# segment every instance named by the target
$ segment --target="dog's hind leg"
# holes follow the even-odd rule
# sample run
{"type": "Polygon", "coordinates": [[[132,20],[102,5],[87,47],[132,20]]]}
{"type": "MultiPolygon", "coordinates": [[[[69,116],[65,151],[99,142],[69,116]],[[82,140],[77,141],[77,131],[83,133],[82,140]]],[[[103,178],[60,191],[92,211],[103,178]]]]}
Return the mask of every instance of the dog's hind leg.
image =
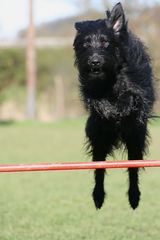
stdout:
{"type": "MultiPolygon", "coordinates": [[[[146,127],[135,127],[133,126],[129,129],[131,130],[126,131],[125,136],[125,141],[128,151],[128,159],[131,160],[139,160],[143,159],[143,154],[145,150],[146,129],[146,127]]],[[[132,208],[135,209],[137,208],[139,204],[140,198],[141,193],[139,187],[139,168],[130,168],[128,169],[129,179],[129,183],[128,196],[129,202],[132,208]]]]}
{"type": "MultiPolygon", "coordinates": [[[[92,155],[92,160],[95,161],[105,161],[106,155],[110,154],[111,152],[116,138],[114,133],[113,132],[113,127],[109,126],[101,120],[101,121],[97,119],[90,117],[87,122],[86,129],[86,133],[88,140],[88,144],[90,148],[90,152],[92,155]]],[[[105,169],[96,169],[94,173],[95,183],[95,184],[92,195],[96,208],[99,209],[102,207],[105,197],[104,185],[105,169]]]]}

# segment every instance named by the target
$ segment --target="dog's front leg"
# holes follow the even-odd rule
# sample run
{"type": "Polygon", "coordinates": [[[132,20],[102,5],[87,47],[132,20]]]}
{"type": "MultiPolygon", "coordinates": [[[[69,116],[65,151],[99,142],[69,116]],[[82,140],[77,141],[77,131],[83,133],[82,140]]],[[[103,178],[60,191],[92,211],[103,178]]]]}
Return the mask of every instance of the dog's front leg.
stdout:
{"type": "MultiPolygon", "coordinates": [[[[122,138],[124,142],[126,145],[128,152],[128,159],[131,160],[139,160],[143,159],[143,156],[145,152],[147,145],[146,147],[147,141],[147,128],[146,124],[144,125],[137,125],[137,122],[133,120],[129,123],[127,121],[123,123],[125,125],[124,129],[125,129],[123,133],[122,134],[122,138]]],[[[128,169],[129,179],[129,183],[128,196],[129,202],[132,208],[135,209],[138,207],[141,193],[140,194],[139,183],[139,169],[137,168],[130,168],[128,169]]]]}
{"type": "MultiPolygon", "coordinates": [[[[95,161],[105,161],[106,156],[110,154],[117,140],[117,133],[114,127],[114,124],[105,120],[103,120],[99,117],[98,117],[91,115],[88,119],[86,126],[87,146],[87,148],[92,156],[92,160],[95,161]]],[[[96,208],[99,209],[102,207],[105,197],[104,184],[105,170],[103,169],[96,169],[94,173],[95,184],[92,195],[96,208]]]]}

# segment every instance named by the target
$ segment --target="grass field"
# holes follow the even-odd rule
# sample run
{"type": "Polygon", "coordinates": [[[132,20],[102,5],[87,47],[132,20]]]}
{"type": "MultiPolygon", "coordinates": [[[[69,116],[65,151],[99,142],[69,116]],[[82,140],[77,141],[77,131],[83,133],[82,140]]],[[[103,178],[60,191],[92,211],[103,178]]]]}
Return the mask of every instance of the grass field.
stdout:
{"type": "MultiPolygon", "coordinates": [[[[93,171],[75,171],[20,173],[0,173],[0,240],[96,240],[160,240],[160,169],[155,169],[147,169],[141,172],[141,180],[142,198],[139,208],[135,211],[131,210],[128,204],[126,195],[127,189],[127,179],[126,170],[108,170],[108,176],[106,179],[106,185],[108,197],[103,208],[99,211],[95,210],[91,197],[91,193],[93,182],[93,171]]],[[[31,123],[0,123],[0,163],[17,163],[50,162],[89,161],[89,159],[85,156],[83,148],[84,138],[84,119],[76,120],[67,120],[52,124],[48,124],[29,122],[31,123]]],[[[150,154],[146,157],[149,159],[160,159],[160,122],[153,122],[150,126],[152,139],[150,147],[150,154]]],[[[114,157],[121,158],[119,153],[114,157]]]]}

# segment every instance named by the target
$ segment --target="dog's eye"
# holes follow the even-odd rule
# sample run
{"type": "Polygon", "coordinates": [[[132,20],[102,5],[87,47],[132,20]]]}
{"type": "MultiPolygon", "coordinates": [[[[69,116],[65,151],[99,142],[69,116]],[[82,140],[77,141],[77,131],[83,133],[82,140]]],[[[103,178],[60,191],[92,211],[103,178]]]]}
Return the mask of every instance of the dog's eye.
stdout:
{"type": "Polygon", "coordinates": [[[101,46],[107,48],[109,46],[109,42],[107,40],[103,39],[101,39],[100,42],[101,42],[101,46]]]}
{"type": "Polygon", "coordinates": [[[91,39],[88,37],[87,37],[84,42],[83,45],[85,48],[89,47],[91,44],[91,39]]]}
{"type": "Polygon", "coordinates": [[[86,41],[83,45],[83,47],[87,48],[89,45],[86,41]]]}
{"type": "Polygon", "coordinates": [[[86,48],[90,46],[90,42],[88,41],[87,41],[83,43],[83,46],[86,48]]]}

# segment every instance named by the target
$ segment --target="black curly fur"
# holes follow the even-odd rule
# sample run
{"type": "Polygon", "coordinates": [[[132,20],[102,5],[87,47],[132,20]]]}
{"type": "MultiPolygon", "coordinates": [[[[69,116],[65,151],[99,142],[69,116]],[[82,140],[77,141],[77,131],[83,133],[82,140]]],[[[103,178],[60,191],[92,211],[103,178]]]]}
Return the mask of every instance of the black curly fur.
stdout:
{"type": "MultiPolygon", "coordinates": [[[[79,70],[80,91],[86,108],[89,113],[89,117],[86,126],[86,133],[89,151],[92,155],[93,161],[97,161],[104,160],[107,156],[111,154],[114,149],[119,147],[118,143],[124,143],[128,151],[128,160],[142,159],[147,146],[147,135],[148,137],[147,125],[148,119],[151,113],[154,100],[153,78],[150,58],[144,45],[128,28],[123,9],[121,3],[117,3],[111,11],[107,11],[107,15],[106,19],[102,19],[91,21],[76,22],[75,26],[77,33],[74,43],[75,57],[75,64],[79,70]]],[[[129,177],[129,185],[128,196],[131,207],[134,209],[138,206],[140,198],[139,182],[138,175],[139,169],[136,168],[132,169],[128,169],[129,177]]],[[[95,186],[93,192],[93,197],[97,210],[103,205],[105,195],[104,186],[104,180],[105,170],[99,169],[95,171],[95,186]]]]}

